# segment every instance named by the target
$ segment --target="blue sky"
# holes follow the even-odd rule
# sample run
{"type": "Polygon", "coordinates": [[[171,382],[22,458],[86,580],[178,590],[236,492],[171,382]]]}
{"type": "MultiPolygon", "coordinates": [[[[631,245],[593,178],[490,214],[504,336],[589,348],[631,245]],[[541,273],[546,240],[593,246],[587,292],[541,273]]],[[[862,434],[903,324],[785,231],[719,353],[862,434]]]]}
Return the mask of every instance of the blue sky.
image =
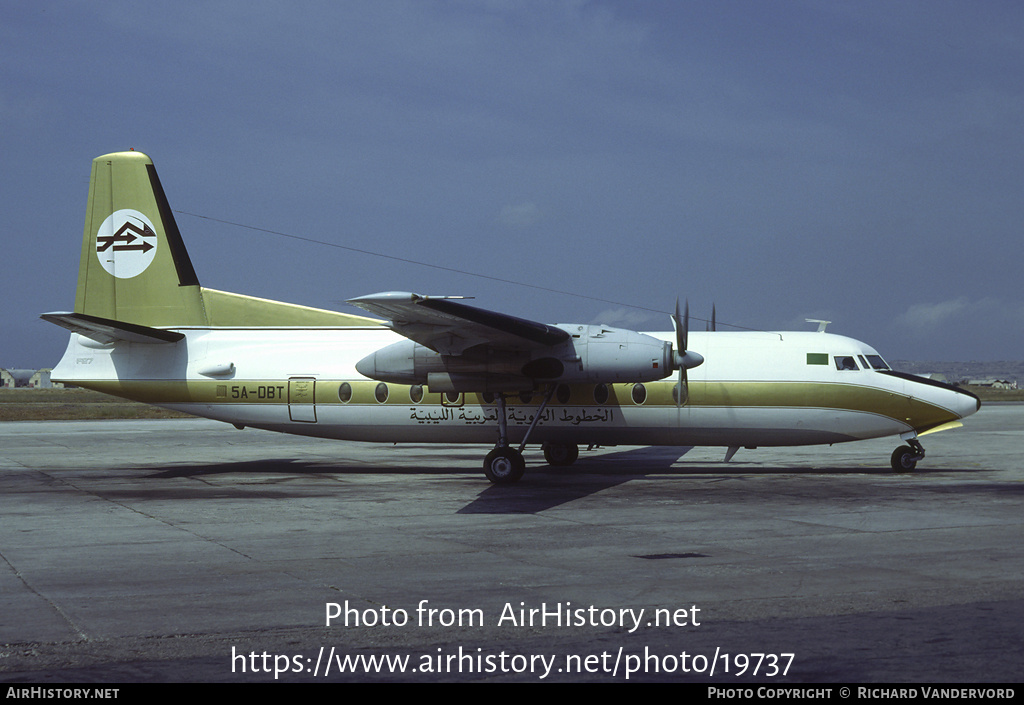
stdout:
{"type": "Polygon", "coordinates": [[[831,331],[865,340],[889,359],[988,360],[1024,358],[1024,296],[1020,282],[1024,199],[1024,5],[1012,2],[692,2],[374,0],[370,2],[6,2],[0,33],[0,187],[4,216],[0,367],[52,367],[64,349],[67,335],[37,314],[72,308],[91,159],[130,147],[152,156],[204,286],[344,311],[346,299],[387,289],[475,296],[476,305],[546,322],[600,322],[645,330],[667,330],[675,297],[688,298],[694,318],[707,318],[714,303],[719,321],[757,329],[813,329],[804,318],[832,319],[831,331]],[[208,220],[231,221],[338,245],[318,245],[208,220]],[[351,252],[347,246],[448,269],[351,252]]]}

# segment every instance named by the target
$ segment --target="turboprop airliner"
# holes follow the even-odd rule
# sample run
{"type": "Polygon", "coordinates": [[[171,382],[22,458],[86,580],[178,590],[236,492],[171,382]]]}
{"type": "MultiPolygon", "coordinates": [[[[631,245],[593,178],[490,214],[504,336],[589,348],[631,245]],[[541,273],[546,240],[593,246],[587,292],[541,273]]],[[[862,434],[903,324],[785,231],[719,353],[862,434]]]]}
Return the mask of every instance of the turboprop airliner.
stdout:
{"type": "Polygon", "coordinates": [[[348,302],[379,318],[300,306],[201,287],[151,159],[138,151],[102,155],[93,161],[74,311],[41,316],[72,331],[67,351],[51,375],[54,380],[246,427],[311,436],[360,441],[494,444],[482,462],[485,476],[496,484],[512,484],[523,476],[526,444],[540,445],[548,465],[569,465],[577,459],[580,445],[722,446],[726,462],[742,447],[828,444],[891,436],[903,441],[890,458],[894,470],[911,471],[924,456],[920,435],[955,427],[981,407],[977,397],[955,387],[891,370],[876,350],[857,340],[823,332],[688,332],[688,314],[671,314],[674,333],[645,333],[586,323],[545,324],[471,306],[458,299],[392,291],[360,296],[348,302]]]}

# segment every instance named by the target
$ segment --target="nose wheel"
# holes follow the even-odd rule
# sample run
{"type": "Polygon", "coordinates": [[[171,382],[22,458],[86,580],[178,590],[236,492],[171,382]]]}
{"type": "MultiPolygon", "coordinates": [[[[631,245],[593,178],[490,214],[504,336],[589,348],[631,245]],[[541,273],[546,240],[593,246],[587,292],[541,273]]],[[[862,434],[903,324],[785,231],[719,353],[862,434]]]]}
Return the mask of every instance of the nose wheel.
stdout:
{"type": "Polygon", "coordinates": [[[914,470],[918,461],[924,458],[925,452],[919,441],[915,439],[908,440],[908,445],[901,446],[894,450],[891,456],[891,465],[894,471],[899,472],[910,472],[914,470]]]}

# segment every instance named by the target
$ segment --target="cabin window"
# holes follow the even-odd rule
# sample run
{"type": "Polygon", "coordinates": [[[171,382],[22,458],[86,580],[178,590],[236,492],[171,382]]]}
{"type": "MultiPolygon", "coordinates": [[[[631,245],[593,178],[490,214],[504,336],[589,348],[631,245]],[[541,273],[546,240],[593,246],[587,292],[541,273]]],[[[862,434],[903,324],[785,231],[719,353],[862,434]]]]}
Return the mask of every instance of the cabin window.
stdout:
{"type": "Polygon", "coordinates": [[[382,404],[386,402],[388,398],[389,394],[389,390],[387,384],[381,382],[376,386],[375,391],[375,397],[378,402],[382,404]]]}
{"type": "Polygon", "coordinates": [[[682,401],[680,401],[680,394],[681,386],[678,382],[673,385],[672,394],[672,398],[674,403],[679,404],[687,402],[687,392],[684,391],[682,395],[682,401]]]}
{"type": "Polygon", "coordinates": [[[447,404],[454,405],[460,405],[461,401],[461,393],[449,391],[445,392],[444,399],[447,404]]]}
{"type": "Polygon", "coordinates": [[[835,356],[835,362],[837,370],[858,370],[859,368],[853,356],[835,356]]]}
{"type": "Polygon", "coordinates": [[[569,401],[571,394],[571,390],[569,386],[565,384],[560,384],[556,389],[556,398],[559,403],[565,404],[569,401]]]}
{"type": "Polygon", "coordinates": [[[638,405],[642,405],[646,401],[647,393],[645,386],[640,383],[635,383],[632,389],[631,394],[633,402],[638,405]]]}
{"type": "Polygon", "coordinates": [[[594,391],[594,399],[597,404],[602,405],[608,401],[609,397],[609,391],[606,384],[600,384],[595,386],[594,391]]]}
{"type": "Polygon", "coordinates": [[[340,385],[338,395],[341,402],[346,403],[350,402],[352,398],[352,388],[349,383],[345,382],[340,385]]]}
{"type": "Polygon", "coordinates": [[[423,385],[412,385],[409,390],[410,400],[414,403],[418,404],[422,401],[424,393],[423,390],[423,385]]]}

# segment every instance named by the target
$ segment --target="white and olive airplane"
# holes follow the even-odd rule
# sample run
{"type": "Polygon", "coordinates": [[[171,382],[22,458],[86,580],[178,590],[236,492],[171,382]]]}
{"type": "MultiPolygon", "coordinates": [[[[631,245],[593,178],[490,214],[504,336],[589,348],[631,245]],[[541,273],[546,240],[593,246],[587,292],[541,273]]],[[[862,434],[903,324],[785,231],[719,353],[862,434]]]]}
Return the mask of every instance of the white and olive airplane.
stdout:
{"type": "Polygon", "coordinates": [[[483,462],[485,475],[496,484],[514,483],[523,475],[526,443],[540,444],[549,465],[569,465],[578,458],[578,445],[722,446],[728,461],[740,447],[814,445],[899,435],[904,443],[891,456],[894,470],[911,470],[924,455],[919,436],[954,427],[981,407],[978,398],[955,387],[891,370],[874,349],[856,340],[823,332],[687,332],[687,317],[672,316],[675,333],[643,333],[590,324],[544,324],[469,306],[455,299],[387,291],[349,301],[386,321],[213,290],[200,285],[151,160],[138,151],[102,155],[93,161],[74,312],[43,314],[43,318],[72,331],[69,347],[51,376],[54,380],[246,427],[328,438],[375,442],[496,443],[483,462]]]}

